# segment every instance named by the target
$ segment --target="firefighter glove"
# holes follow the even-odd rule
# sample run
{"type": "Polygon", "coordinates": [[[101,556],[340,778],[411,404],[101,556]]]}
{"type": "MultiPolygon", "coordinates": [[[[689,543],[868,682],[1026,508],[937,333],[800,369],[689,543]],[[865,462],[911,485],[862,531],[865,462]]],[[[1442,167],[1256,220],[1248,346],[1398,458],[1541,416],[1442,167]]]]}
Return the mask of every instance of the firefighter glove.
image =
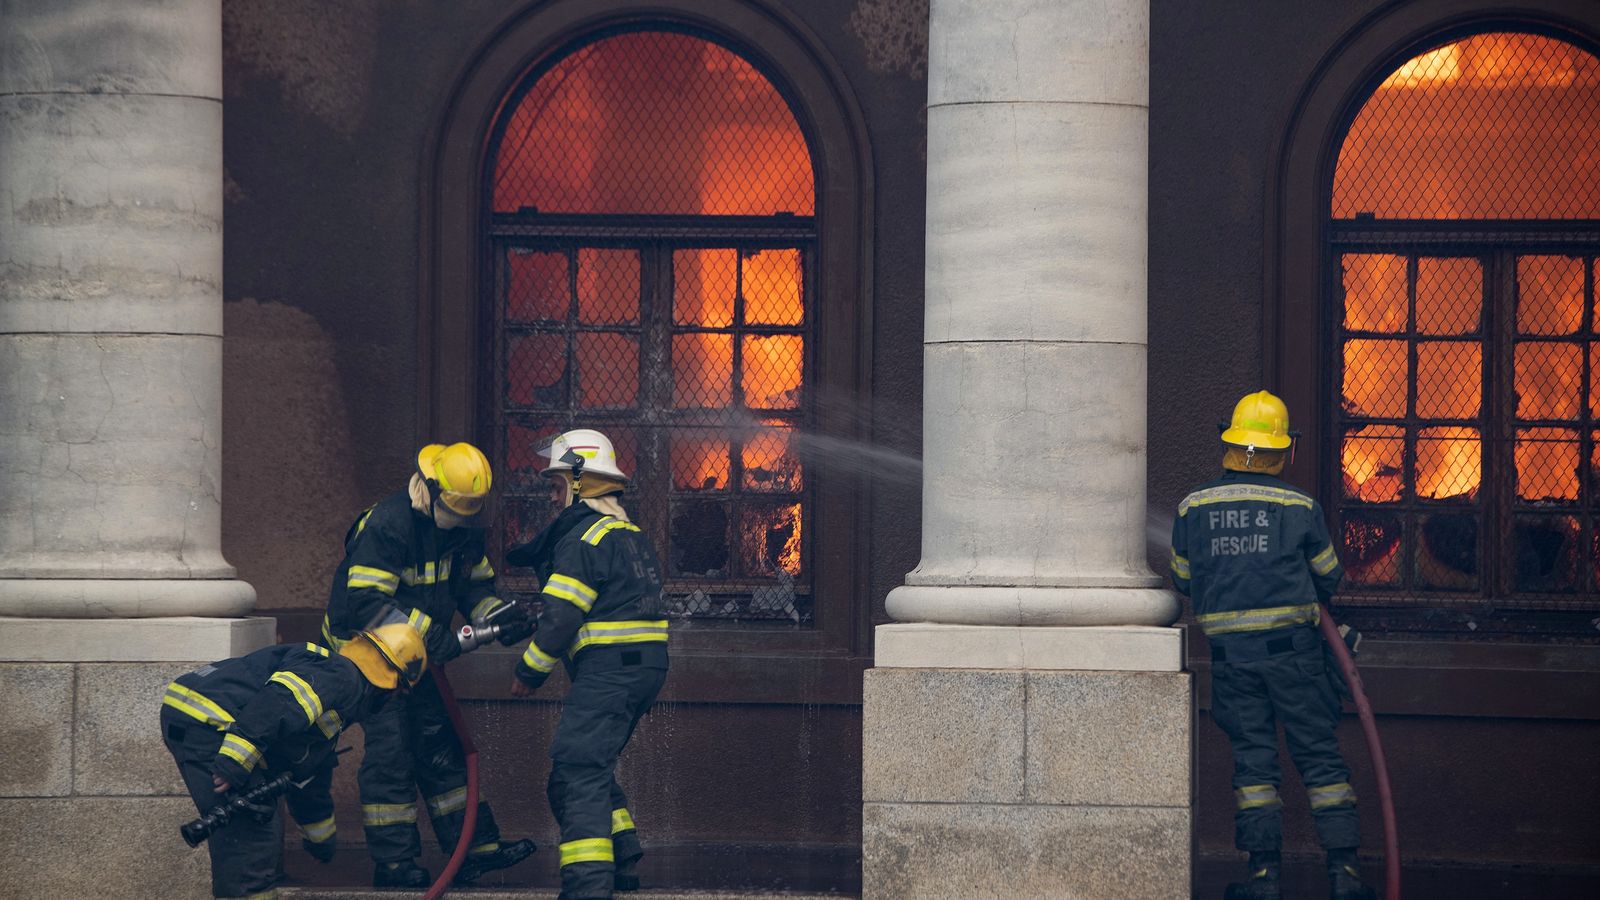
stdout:
{"type": "Polygon", "coordinates": [[[533,635],[535,628],[534,622],[520,606],[515,612],[508,613],[501,617],[503,624],[499,633],[497,639],[502,646],[513,646],[525,642],[533,635]]]}

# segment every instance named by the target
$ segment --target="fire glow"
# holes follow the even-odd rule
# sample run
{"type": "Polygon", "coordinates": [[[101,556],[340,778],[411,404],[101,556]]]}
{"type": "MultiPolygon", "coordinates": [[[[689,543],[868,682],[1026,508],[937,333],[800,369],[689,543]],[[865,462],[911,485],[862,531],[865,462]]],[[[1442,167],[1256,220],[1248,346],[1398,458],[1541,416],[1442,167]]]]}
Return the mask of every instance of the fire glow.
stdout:
{"type": "MultiPolygon", "coordinates": [[[[1584,308],[1584,260],[1554,255],[1518,255],[1512,295],[1487,294],[1486,257],[1367,252],[1342,255],[1341,421],[1342,539],[1351,574],[1358,584],[1403,585],[1401,541],[1414,541],[1416,586],[1468,590],[1477,586],[1478,518],[1481,514],[1487,452],[1508,445],[1509,453],[1493,455],[1517,507],[1570,506],[1580,498],[1580,433],[1600,411],[1594,363],[1600,363],[1600,344],[1587,337],[1596,312],[1584,308]],[[1506,398],[1515,406],[1509,428],[1490,418],[1490,398],[1506,398]],[[1489,383],[1486,361],[1509,367],[1510,392],[1489,383]],[[1511,334],[1490,320],[1491,312],[1513,307],[1511,334]],[[1593,399],[1583,410],[1584,387],[1593,399]]],[[[1335,219],[1555,219],[1600,217],[1600,156],[1576,149],[1600,145],[1600,59],[1573,45],[1537,34],[1479,34],[1430,50],[1398,66],[1364,103],[1340,148],[1330,208],[1335,219]]],[[[1518,515],[1518,563],[1566,540],[1572,518],[1518,515]]]]}
{"type": "MultiPolygon", "coordinates": [[[[643,31],[611,35],[571,52],[544,72],[510,112],[495,163],[495,212],[673,217],[815,215],[815,183],[809,148],[795,115],[773,84],[748,61],[726,47],[686,33],[643,31]]],[[[676,424],[667,431],[667,461],[674,494],[674,541],[680,524],[700,541],[732,541],[726,552],[698,553],[689,571],[728,574],[729,555],[738,555],[740,573],[757,577],[800,572],[802,474],[789,417],[800,412],[804,377],[806,311],[803,254],[794,246],[706,246],[671,250],[671,325],[665,373],[642,372],[643,379],[670,378],[669,404],[676,424]]],[[[635,249],[580,248],[575,261],[579,331],[574,335],[575,409],[628,408],[641,401],[641,359],[662,358],[641,349],[641,256],[635,249]]],[[[566,295],[565,257],[554,254],[512,255],[508,320],[563,320],[567,306],[538,298],[566,295]]],[[[533,386],[514,387],[511,400],[521,406],[561,392],[563,336],[534,334],[512,339],[508,367],[535,374],[533,386]]]]}

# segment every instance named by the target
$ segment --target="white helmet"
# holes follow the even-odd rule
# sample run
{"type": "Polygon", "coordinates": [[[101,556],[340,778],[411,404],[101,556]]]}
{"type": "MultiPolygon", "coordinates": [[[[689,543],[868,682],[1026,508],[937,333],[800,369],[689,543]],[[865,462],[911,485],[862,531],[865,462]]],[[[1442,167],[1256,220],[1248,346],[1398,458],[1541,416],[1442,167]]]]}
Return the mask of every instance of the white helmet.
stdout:
{"type": "Polygon", "coordinates": [[[574,456],[583,460],[581,470],[583,474],[595,474],[627,483],[630,479],[619,468],[615,451],[611,441],[600,432],[588,429],[576,429],[559,435],[538,452],[549,458],[550,463],[540,474],[547,475],[557,472],[572,472],[574,456]]]}

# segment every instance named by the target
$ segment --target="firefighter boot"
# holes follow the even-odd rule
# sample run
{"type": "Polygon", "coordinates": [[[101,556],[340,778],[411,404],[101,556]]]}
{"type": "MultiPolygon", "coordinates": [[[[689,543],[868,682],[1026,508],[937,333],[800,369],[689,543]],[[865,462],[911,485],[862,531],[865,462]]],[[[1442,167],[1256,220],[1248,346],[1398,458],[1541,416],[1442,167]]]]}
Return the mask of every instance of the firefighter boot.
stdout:
{"type": "Polygon", "coordinates": [[[522,861],[535,852],[536,847],[533,841],[528,839],[522,839],[514,842],[503,843],[494,849],[485,852],[469,853],[463,862],[454,879],[456,886],[468,885],[486,873],[511,866],[522,861]]]}
{"type": "Polygon", "coordinates": [[[1276,852],[1251,852],[1249,859],[1250,875],[1246,881],[1228,884],[1224,900],[1283,900],[1280,882],[1280,855],[1276,852]]]}
{"type": "Polygon", "coordinates": [[[1328,852],[1328,865],[1331,900],[1376,900],[1377,895],[1373,888],[1362,883],[1356,861],[1356,853],[1352,850],[1337,850],[1328,852]]]}
{"type": "Polygon", "coordinates": [[[397,862],[377,863],[373,883],[376,888],[407,888],[426,889],[432,883],[431,874],[412,859],[397,862]]]}

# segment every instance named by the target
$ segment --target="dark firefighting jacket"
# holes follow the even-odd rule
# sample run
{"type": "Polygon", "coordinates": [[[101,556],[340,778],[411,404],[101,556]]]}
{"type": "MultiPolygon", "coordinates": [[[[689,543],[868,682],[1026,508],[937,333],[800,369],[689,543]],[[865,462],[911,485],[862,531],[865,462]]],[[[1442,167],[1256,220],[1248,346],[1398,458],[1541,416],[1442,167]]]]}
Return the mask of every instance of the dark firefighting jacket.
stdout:
{"type": "Polygon", "coordinates": [[[638,665],[665,669],[667,662],[668,623],[662,616],[662,584],[658,562],[649,539],[632,523],[598,512],[580,501],[568,507],[532,541],[506,553],[508,564],[533,567],[542,584],[542,606],[534,636],[516,668],[516,675],[531,687],[540,685],[564,656],[570,668],[581,659],[609,656],[620,648],[640,655],[638,665]]]}
{"type": "Polygon", "coordinates": [[[387,694],[368,683],[353,662],[313,643],[273,645],[241,657],[214,662],[179,677],[168,685],[163,700],[164,715],[182,722],[196,721],[221,731],[222,741],[211,770],[236,788],[245,785],[258,768],[289,772],[296,781],[316,779],[319,796],[301,796],[292,789],[288,797],[291,811],[313,841],[326,839],[315,827],[333,833],[332,802],[327,794],[328,776],[336,764],[335,744],[342,729],[370,714],[387,694]]]}
{"type": "Polygon", "coordinates": [[[495,572],[485,553],[485,530],[472,528],[438,529],[430,519],[414,511],[408,491],[402,490],[383,499],[353,522],[345,537],[346,554],[333,580],[322,632],[327,646],[338,649],[359,631],[394,622],[408,622],[423,636],[430,662],[443,663],[460,655],[459,644],[450,625],[457,610],[469,621],[485,617],[503,604],[495,593],[495,572]]]}
{"type": "Polygon", "coordinates": [[[1197,622],[1208,637],[1254,633],[1318,622],[1318,602],[1330,600],[1343,574],[1319,504],[1306,494],[1272,475],[1230,472],[1185,496],[1179,507],[1172,534],[1171,573],[1175,588],[1192,599],[1197,622]]]}

